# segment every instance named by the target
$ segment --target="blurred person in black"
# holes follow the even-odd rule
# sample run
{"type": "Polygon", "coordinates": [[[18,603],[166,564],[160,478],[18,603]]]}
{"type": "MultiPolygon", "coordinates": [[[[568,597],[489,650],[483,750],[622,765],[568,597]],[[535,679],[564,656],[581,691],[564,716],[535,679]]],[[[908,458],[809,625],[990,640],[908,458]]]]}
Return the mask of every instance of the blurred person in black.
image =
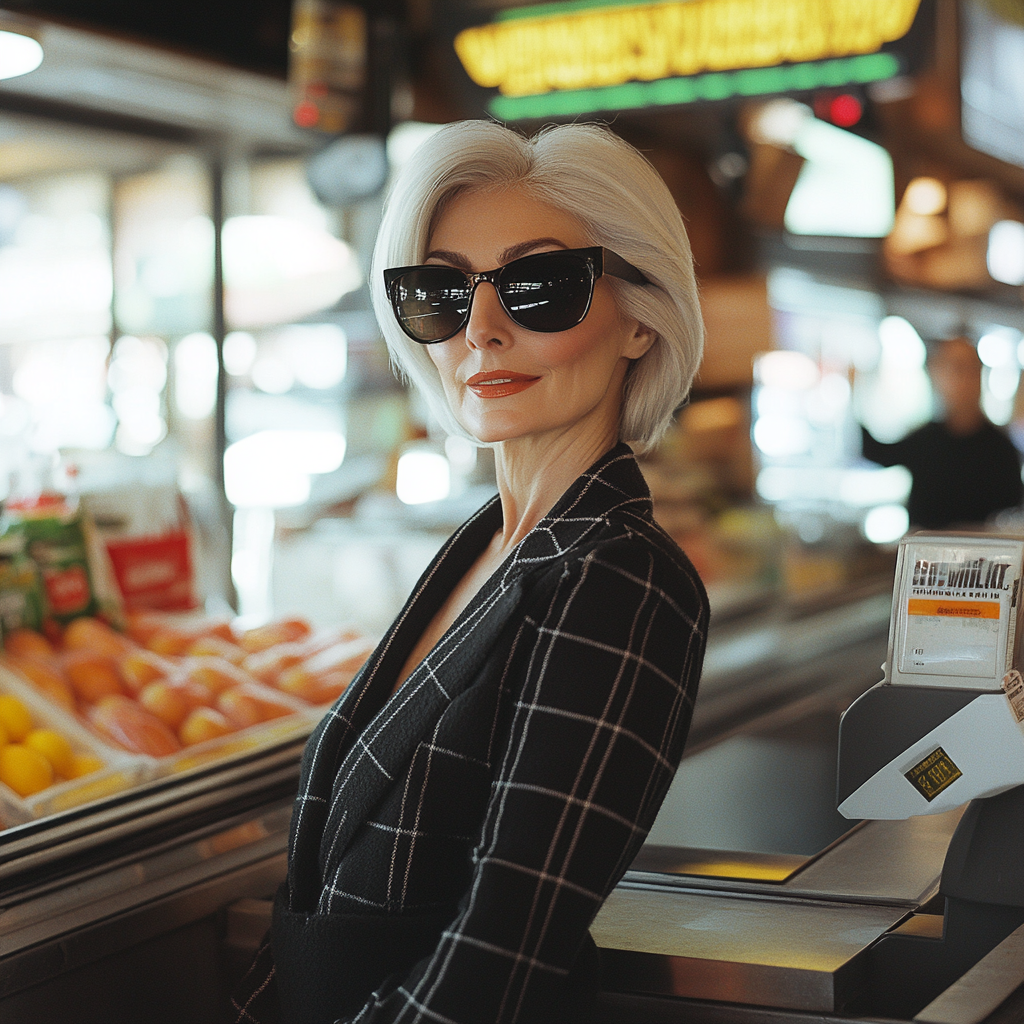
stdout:
{"type": "Polygon", "coordinates": [[[918,528],[939,529],[985,522],[994,513],[1020,504],[1024,495],[1019,454],[1007,435],[988,419],[981,408],[981,363],[974,345],[963,336],[940,341],[929,356],[928,369],[935,392],[941,403],[943,418],[926,424],[893,444],[879,442],[862,426],[864,457],[883,466],[903,465],[911,472],[913,480],[908,503],[909,522],[918,528]]]}

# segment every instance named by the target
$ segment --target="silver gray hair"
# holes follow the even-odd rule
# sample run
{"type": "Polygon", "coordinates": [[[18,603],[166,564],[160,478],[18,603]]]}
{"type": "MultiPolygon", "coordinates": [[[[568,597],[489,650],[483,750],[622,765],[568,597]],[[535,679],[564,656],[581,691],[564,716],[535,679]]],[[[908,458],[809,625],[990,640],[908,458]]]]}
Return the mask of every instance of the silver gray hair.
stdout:
{"type": "Polygon", "coordinates": [[[491,121],[465,121],[445,126],[424,142],[395,180],[386,204],[371,266],[371,292],[375,312],[397,371],[419,388],[444,429],[475,441],[456,420],[447,403],[439,375],[425,347],[408,338],[397,323],[384,286],[383,269],[423,263],[432,230],[448,204],[460,193],[491,188],[516,188],[571,215],[581,224],[592,245],[606,246],[640,269],[655,287],[609,278],[620,314],[650,328],[657,336],[648,351],[629,368],[624,390],[620,437],[642,452],[656,443],[670,424],[675,410],[685,401],[702,356],[704,334],[691,251],[681,215],[663,179],[638,151],[606,129],[586,123],[549,127],[530,139],[491,121]]]}

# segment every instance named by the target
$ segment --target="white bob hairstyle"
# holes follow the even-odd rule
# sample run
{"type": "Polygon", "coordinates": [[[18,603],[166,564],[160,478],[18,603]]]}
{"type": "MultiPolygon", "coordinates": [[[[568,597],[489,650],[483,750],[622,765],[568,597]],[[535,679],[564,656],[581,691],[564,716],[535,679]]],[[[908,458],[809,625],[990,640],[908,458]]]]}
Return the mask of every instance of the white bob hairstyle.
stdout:
{"type": "Polygon", "coordinates": [[[619,437],[642,451],[656,443],[687,396],[703,351],[703,327],[689,243],[679,210],[661,177],[638,151],[606,129],[585,123],[547,128],[531,139],[490,121],[465,121],[445,126],[423,143],[396,179],[387,201],[372,261],[371,288],[375,312],[397,371],[417,386],[445,430],[476,442],[456,420],[445,399],[440,377],[425,347],[409,339],[397,324],[382,278],[385,268],[422,264],[433,229],[444,209],[461,193],[493,188],[513,188],[572,215],[581,225],[591,245],[606,246],[641,270],[653,285],[636,285],[608,276],[619,312],[653,330],[657,337],[647,352],[630,367],[625,384],[619,437]]]}

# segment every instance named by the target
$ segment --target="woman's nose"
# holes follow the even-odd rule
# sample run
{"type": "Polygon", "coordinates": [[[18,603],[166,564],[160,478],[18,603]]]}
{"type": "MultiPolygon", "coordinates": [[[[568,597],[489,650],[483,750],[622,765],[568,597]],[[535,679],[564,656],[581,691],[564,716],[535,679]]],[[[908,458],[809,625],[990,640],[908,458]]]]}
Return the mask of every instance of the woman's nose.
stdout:
{"type": "Polygon", "coordinates": [[[505,345],[511,341],[512,324],[499,299],[497,291],[493,285],[484,281],[477,285],[472,296],[469,319],[466,328],[466,339],[468,344],[474,347],[484,347],[492,345],[505,345]]]}

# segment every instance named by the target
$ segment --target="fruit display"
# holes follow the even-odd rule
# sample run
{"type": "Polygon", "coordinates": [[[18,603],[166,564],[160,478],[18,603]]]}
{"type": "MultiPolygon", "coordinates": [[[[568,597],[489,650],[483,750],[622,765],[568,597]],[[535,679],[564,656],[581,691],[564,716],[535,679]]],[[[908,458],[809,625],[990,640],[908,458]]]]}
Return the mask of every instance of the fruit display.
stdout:
{"type": "Polygon", "coordinates": [[[206,618],[145,612],[130,616],[124,633],[91,615],[71,620],[59,635],[46,636],[25,626],[6,633],[1,661],[53,705],[71,713],[106,744],[131,753],[164,760],[184,750],[278,720],[299,716],[306,722],[314,709],[338,698],[372,650],[372,641],[349,628],[315,632],[306,621],[289,617],[250,629],[235,629],[230,623],[206,618]]]}
{"type": "Polygon", "coordinates": [[[131,773],[120,772],[119,755],[105,759],[74,720],[69,719],[64,711],[31,694],[18,695],[9,688],[18,684],[0,673],[0,808],[5,822],[27,819],[37,815],[39,807],[46,813],[82,802],[100,793],[120,788],[137,777],[131,773]]]}

